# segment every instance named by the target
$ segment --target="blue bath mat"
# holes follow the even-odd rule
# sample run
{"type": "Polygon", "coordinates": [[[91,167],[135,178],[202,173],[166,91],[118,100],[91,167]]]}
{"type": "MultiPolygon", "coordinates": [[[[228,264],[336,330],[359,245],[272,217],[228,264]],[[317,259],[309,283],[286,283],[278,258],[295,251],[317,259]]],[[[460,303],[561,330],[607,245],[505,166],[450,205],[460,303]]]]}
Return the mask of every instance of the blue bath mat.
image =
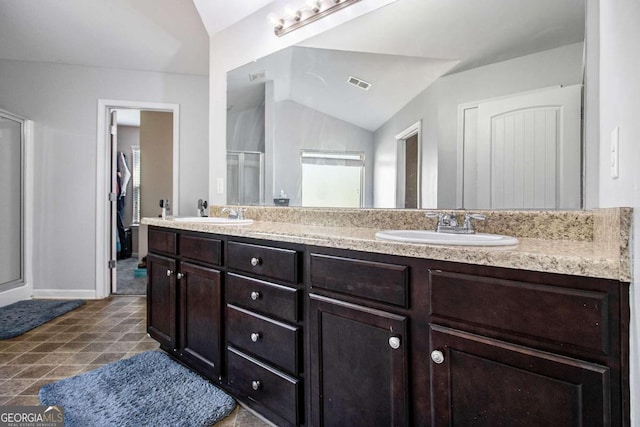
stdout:
{"type": "Polygon", "coordinates": [[[229,415],[236,405],[234,399],[202,377],[176,362],[163,352],[154,350],[138,354],[130,358],[111,363],[92,371],[45,385],[40,390],[39,397],[43,405],[64,407],[65,427],[108,426],[171,426],[208,427],[229,415]]]}
{"type": "Polygon", "coordinates": [[[0,308],[0,339],[6,339],[18,336],[57,317],[85,304],[84,300],[24,300],[0,308]]]}

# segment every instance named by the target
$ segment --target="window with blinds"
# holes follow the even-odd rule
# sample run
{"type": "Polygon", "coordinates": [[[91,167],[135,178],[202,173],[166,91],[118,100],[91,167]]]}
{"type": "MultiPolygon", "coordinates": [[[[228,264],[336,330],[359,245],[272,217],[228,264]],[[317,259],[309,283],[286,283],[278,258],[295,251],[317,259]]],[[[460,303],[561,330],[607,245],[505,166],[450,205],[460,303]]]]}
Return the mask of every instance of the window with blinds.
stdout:
{"type": "Polygon", "coordinates": [[[132,224],[140,224],[140,203],[141,199],[140,172],[140,150],[139,146],[131,146],[132,154],[132,210],[133,208],[132,217],[132,224]]]}

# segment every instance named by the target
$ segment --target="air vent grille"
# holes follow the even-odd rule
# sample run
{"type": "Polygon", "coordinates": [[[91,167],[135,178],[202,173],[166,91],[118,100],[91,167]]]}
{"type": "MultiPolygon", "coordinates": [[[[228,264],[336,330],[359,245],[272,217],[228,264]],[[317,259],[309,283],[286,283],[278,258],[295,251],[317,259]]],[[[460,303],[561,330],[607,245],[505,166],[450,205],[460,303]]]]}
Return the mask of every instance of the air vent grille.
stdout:
{"type": "Polygon", "coordinates": [[[257,80],[261,80],[265,79],[266,75],[266,71],[264,70],[262,70],[255,73],[250,73],[249,76],[249,81],[252,82],[257,80]]]}
{"type": "Polygon", "coordinates": [[[347,81],[348,83],[366,91],[367,90],[371,87],[371,83],[365,81],[357,77],[351,76],[350,75],[347,81]]]}

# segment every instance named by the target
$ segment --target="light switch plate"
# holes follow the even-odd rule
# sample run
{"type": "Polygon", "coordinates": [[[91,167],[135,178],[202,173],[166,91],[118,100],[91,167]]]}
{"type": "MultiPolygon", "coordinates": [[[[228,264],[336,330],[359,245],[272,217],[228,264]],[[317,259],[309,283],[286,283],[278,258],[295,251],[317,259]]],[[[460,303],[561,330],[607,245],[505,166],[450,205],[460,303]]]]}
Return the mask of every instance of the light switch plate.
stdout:
{"type": "Polygon", "coordinates": [[[610,140],[611,146],[610,156],[611,162],[611,178],[616,180],[619,176],[619,127],[617,126],[611,131],[611,142],[610,140]]]}
{"type": "Polygon", "coordinates": [[[217,178],[216,184],[217,186],[217,194],[224,194],[224,182],[223,178],[217,178]]]}

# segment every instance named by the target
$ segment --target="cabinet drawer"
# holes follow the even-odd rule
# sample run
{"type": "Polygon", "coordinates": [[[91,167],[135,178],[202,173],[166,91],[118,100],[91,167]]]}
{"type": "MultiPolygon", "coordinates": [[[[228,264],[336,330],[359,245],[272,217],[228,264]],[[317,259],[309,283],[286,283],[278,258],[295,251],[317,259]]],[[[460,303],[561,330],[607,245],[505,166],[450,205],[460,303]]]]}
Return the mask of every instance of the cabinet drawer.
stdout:
{"type": "Polygon", "coordinates": [[[311,253],[310,274],[312,288],[322,289],[402,307],[408,307],[408,288],[409,270],[408,266],[317,254],[311,253]]]}
{"type": "Polygon", "coordinates": [[[227,352],[228,360],[228,384],[241,394],[262,405],[293,425],[298,425],[301,419],[300,400],[301,389],[299,380],[278,371],[230,347],[227,352]]]}
{"type": "Polygon", "coordinates": [[[148,229],[148,250],[151,252],[156,252],[173,255],[177,255],[177,233],[173,232],[163,231],[155,229],[148,229]]]}
{"type": "Polygon", "coordinates": [[[296,251],[285,249],[274,248],[258,245],[233,242],[228,242],[228,268],[292,283],[297,283],[298,279],[297,259],[298,255],[296,251]]]}
{"type": "Polygon", "coordinates": [[[299,320],[299,292],[297,289],[249,278],[235,274],[229,273],[227,277],[226,292],[226,299],[228,303],[241,306],[270,315],[278,317],[288,321],[295,322],[299,320]]]}
{"type": "Polygon", "coordinates": [[[453,320],[497,330],[554,342],[561,346],[569,345],[606,355],[610,352],[609,333],[609,298],[607,293],[531,283],[512,281],[487,277],[439,271],[430,271],[430,298],[431,314],[453,320]]]}
{"type": "Polygon", "coordinates": [[[189,235],[181,235],[179,242],[179,252],[182,257],[201,262],[213,265],[221,265],[221,240],[189,235]]]}
{"type": "Polygon", "coordinates": [[[295,374],[299,373],[299,328],[265,317],[233,305],[228,304],[226,321],[228,342],[233,345],[276,365],[287,371],[295,374]]]}

